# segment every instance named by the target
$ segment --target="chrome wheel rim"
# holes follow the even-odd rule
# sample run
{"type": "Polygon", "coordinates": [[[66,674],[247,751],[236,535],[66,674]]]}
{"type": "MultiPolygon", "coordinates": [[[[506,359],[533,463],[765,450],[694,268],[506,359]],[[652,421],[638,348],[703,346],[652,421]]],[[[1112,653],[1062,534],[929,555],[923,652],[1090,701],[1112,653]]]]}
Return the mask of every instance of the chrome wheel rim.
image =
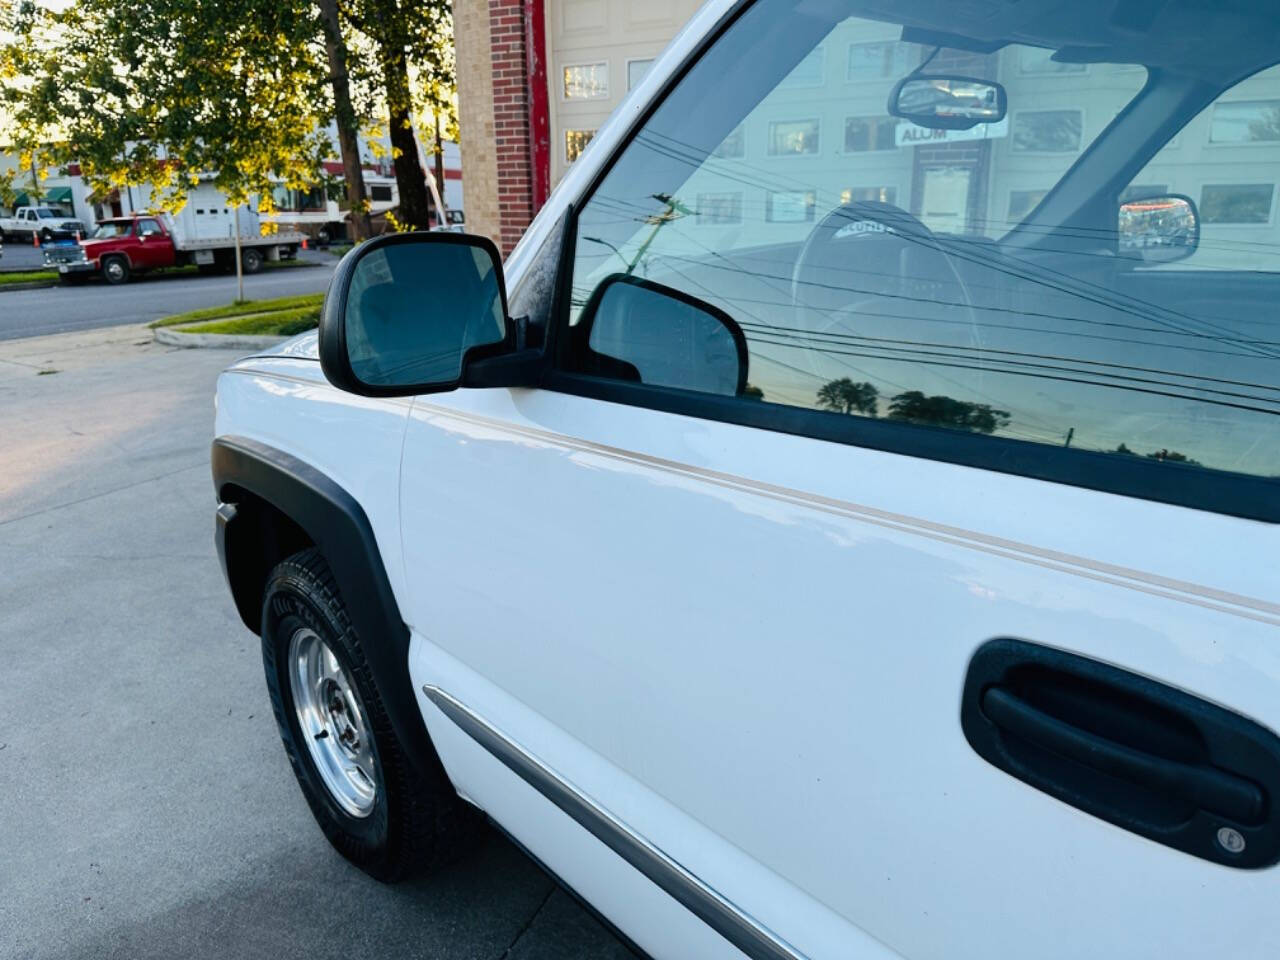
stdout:
{"type": "Polygon", "coordinates": [[[350,676],[329,647],[314,630],[304,627],[293,633],[289,649],[290,679],[299,728],[312,760],[332,799],[350,816],[363,819],[372,813],[378,791],[378,777],[370,728],[364,708],[350,676]]]}
{"type": "Polygon", "coordinates": [[[109,278],[114,279],[120,279],[123,275],[123,267],[115,260],[109,262],[105,268],[109,278]]]}

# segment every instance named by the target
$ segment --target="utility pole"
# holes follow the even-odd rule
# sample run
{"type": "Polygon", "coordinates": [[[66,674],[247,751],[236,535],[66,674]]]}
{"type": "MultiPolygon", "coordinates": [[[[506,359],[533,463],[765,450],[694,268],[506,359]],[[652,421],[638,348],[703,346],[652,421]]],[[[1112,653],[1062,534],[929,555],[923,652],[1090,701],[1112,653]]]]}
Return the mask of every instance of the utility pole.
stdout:
{"type": "Polygon", "coordinates": [[[240,224],[240,208],[238,204],[234,208],[234,242],[238,293],[237,302],[243,302],[245,298],[243,276],[241,249],[240,224]]]}

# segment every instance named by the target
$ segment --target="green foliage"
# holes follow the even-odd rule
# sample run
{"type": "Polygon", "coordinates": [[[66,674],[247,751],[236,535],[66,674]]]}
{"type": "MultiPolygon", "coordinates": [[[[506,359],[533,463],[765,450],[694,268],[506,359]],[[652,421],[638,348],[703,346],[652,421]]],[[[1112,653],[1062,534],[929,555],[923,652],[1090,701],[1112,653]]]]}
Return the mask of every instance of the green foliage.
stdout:
{"type": "Polygon", "coordinates": [[[315,38],[319,30],[313,7],[303,0],[149,0],[121,5],[113,0],[81,0],[61,10],[12,0],[5,1],[14,37],[0,51],[0,112],[9,114],[10,135],[25,160],[33,156],[41,169],[78,162],[88,183],[101,193],[128,185],[151,185],[164,203],[178,208],[200,175],[206,175],[237,204],[256,194],[269,205],[273,176],[301,189],[316,179],[320,160],[331,151],[324,130],[328,120],[327,75],[315,38]]]}
{"type": "Polygon", "coordinates": [[[967,402],[941,395],[927,396],[920,391],[908,391],[894,397],[890,403],[888,419],[907,421],[914,423],[952,428],[987,434],[993,433],[997,429],[1008,425],[1012,416],[1008,411],[996,409],[987,404],[967,402]]]}
{"type": "Polygon", "coordinates": [[[0,272],[0,286],[44,282],[56,282],[58,278],[58,273],[49,271],[41,271],[25,272],[0,272]]]}
{"type": "Polygon", "coordinates": [[[248,300],[216,307],[199,309],[163,318],[152,323],[151,327],[171,326],[181,324],[302,309],[318,308],[322,305],[324,293],[278,298],[258,301],[248,300]]]}
{"type": "Polygon", "coordinates": [[[292,336],[314,328],[319,324],[320,306],[291,310],[277,311],[209,322],[181,328],[177,332],[186,333],[236,335],[271,335],[292,336]]]}

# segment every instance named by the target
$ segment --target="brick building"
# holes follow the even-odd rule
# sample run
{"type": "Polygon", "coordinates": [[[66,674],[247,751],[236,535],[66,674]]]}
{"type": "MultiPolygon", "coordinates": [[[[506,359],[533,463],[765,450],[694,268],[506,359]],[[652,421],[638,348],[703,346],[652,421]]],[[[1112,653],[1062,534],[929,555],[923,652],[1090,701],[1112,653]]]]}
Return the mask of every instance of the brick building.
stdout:
{"type": "Polygon", "coordinates": [[[468,229],[491,236],[505,252],[511,249],[551,189],[605,119],[699,5],[699,0],[647,0],[643,3],[620,0],[454,0],[463,167],[467,170],[468,229]]]}

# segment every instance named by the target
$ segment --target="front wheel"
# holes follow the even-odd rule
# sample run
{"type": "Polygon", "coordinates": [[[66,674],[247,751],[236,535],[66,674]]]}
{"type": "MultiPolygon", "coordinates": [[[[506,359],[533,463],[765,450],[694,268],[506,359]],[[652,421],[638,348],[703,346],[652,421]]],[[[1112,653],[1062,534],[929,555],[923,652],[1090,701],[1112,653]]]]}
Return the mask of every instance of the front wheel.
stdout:
{"type": "Polygon", "coordinates": [[[260,250],[252,249],[243,250],[241,256],[242,269],[244,274],[256,274],[262,269],[264,257],[260,250]]]}
{"type": "Polygon", "coordinates": [[[111,256],[103,259],[101,268],[103,276],[107,283],[114,285],[126,284],[130,278],[130,268],[127,260],[119,256],[111,256]]]}
{"type": "Polygon", "coordinates": [[[382,882],[395,882],[454,853],[470,831],[475,816],[462,805],[435,756],[423,759],[430,773],[426,783],[415,771],[389,722],[383,701],[325,561],[316,549],[307,549],[280,563],[271,573],[265,590],[261,636],[267,687],[286,752],[300,786],[318,824],[334,847],[355,865],[382,882]]]}

